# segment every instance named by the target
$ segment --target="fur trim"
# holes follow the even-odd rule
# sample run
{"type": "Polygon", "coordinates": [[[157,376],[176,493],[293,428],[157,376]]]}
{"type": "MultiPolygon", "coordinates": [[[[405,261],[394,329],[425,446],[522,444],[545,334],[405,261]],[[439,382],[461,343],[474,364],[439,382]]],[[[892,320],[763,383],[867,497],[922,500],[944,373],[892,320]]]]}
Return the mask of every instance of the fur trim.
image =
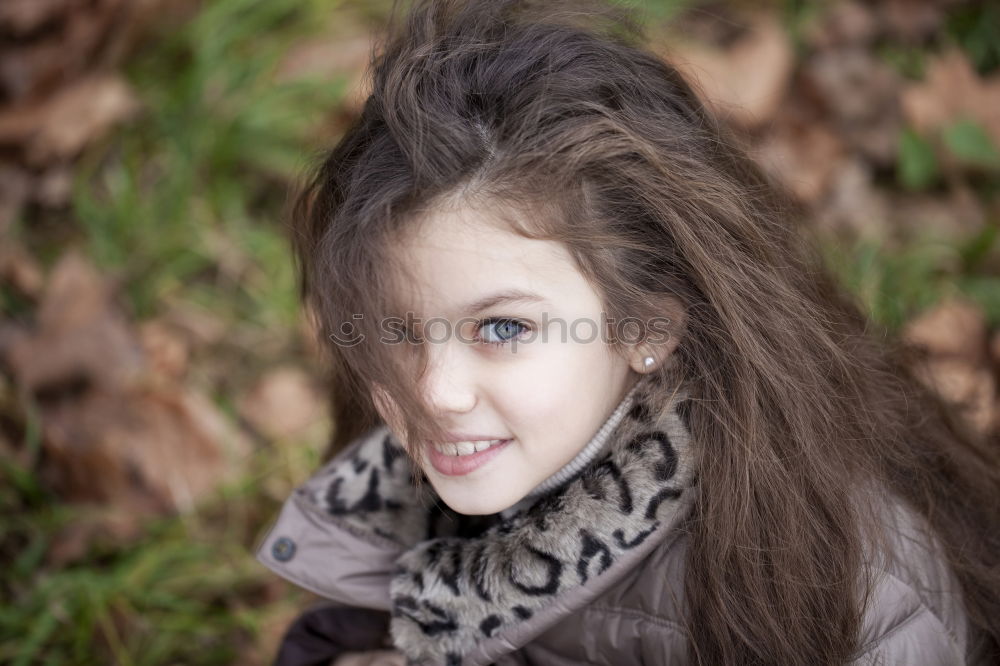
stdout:
{"type": "Polygon", "coordinates": [[[613,432],[611,448],[565,484],[512,516],[464,516],[443,505],[428,482],[418,496],[412,485],[415,468],[394,435],[382,426],[350,457],[333,466],[313,501],[348,524],[352,532],[376,535],[403,547],[389,590],[393,606],[390,632],[394,644],[413,663],[438,663],[457,666],[476,643],[499,634],[571,590],[604,575],[617,577],[626,573],[613,565],[619,557],[653,535],[660,540],[684,517],[692,493],[685,491],[695,480],[685,406],[686,396],[679,391],[658,414],[654,414],[647,387],[640,386],[628,415],[613,432]]]}

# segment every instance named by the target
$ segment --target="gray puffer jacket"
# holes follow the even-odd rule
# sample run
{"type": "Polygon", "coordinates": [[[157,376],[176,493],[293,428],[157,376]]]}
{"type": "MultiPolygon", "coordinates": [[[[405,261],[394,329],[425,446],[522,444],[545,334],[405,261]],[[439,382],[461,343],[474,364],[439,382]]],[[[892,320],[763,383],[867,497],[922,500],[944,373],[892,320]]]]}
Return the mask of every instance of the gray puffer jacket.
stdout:
{"type": "MultiPolygon", "coordinates": [[[[357,608],[358,618],[382,617],[382,623],[339,643],[343,649],[399,648],[413,664],[457,666],[687,664],[687,640],[681,624],[686,537],[678,527],[690,504],[697,476],[692,467],[682,398],[654,420],[640,398],[615,440],[621,443],[564,486],[514,516],[462,516],[441,503],[427,483],[419,494],[412,486],[410,459],[384,425],[357,439],[292,494],[258,549],[259,560],[283,577],[330,600],[345,613],[357,608]]],[[[898,556],[879,568],[874,596],[863,622],[861,649],[852,664],[947,665],[987,663],[977,652],[955,580],[939,558],[919,520],[895,501],[874,502],[892,535],[898,556]]]]}

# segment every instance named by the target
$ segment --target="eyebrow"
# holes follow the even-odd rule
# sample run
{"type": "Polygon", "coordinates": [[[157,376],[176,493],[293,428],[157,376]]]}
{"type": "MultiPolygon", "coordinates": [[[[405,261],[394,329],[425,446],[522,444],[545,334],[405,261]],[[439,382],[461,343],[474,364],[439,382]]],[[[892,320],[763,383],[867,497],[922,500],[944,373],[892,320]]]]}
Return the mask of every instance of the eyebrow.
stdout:
{"type": "Polygon", "coordinates": [[[534,293],[514,288],[504,290],[476,300],[467,304],[462,311],[470,313],[476,313],[502,304],[519,303],[526,303],[549,302],[543,297],[534,293]]]}

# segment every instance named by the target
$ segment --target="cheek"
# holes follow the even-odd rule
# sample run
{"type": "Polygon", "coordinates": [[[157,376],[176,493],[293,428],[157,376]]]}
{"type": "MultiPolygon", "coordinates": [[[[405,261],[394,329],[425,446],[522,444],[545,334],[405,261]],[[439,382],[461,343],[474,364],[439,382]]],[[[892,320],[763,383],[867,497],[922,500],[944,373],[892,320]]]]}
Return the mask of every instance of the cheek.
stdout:
{"type": "Polygon", "coordinates": [[[549,345],[542,354],[510,368],[508,372],[495,376],[490,384],[496,406],[503,411],[506,422],[525,436],[538,431],[551,432],[552,428],[578,417],[582,392],[592,389],[595,382],[603,382],[607,364],[592,350],[584,350],[581,345],[562,345],[549,345]]]}
{"type": "Polygon", "coordinates": [[[563,379],[558,373],[558,368],[539,357],[495,369],[484,386],[484,392],[493,408],[513,433],[525,439],[551,416],[555,404],[564,390],[563,379]]]}
{"type": "Polygon", "coordinates": [[[603,342],[565,344],[557,365],[547,368],[546,372],[532,379],[536,403],[528,409],[543,411],[549,426],[561,429],[568,434],[572,432],[578,434],[577,430],[590,422],[591,415],[605,408],[608,395],[619,382],[628,362],[614,356],[603,342]]]}

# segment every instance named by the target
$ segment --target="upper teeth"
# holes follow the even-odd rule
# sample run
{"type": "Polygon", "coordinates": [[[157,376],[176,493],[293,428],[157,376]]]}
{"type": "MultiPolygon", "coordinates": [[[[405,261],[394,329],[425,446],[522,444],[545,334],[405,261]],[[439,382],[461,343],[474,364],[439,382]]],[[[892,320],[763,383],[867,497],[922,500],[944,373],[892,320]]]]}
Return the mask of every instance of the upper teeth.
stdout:
{"type": "Polygon", "coordinates": [[[492,439],[494,440],[471,441],[436,443],[434,446],[436,450],[446,455],[451,455],[456,456],[467,455],[487,449],[491,446],[507,440],[501,439],[492,439]]]}

